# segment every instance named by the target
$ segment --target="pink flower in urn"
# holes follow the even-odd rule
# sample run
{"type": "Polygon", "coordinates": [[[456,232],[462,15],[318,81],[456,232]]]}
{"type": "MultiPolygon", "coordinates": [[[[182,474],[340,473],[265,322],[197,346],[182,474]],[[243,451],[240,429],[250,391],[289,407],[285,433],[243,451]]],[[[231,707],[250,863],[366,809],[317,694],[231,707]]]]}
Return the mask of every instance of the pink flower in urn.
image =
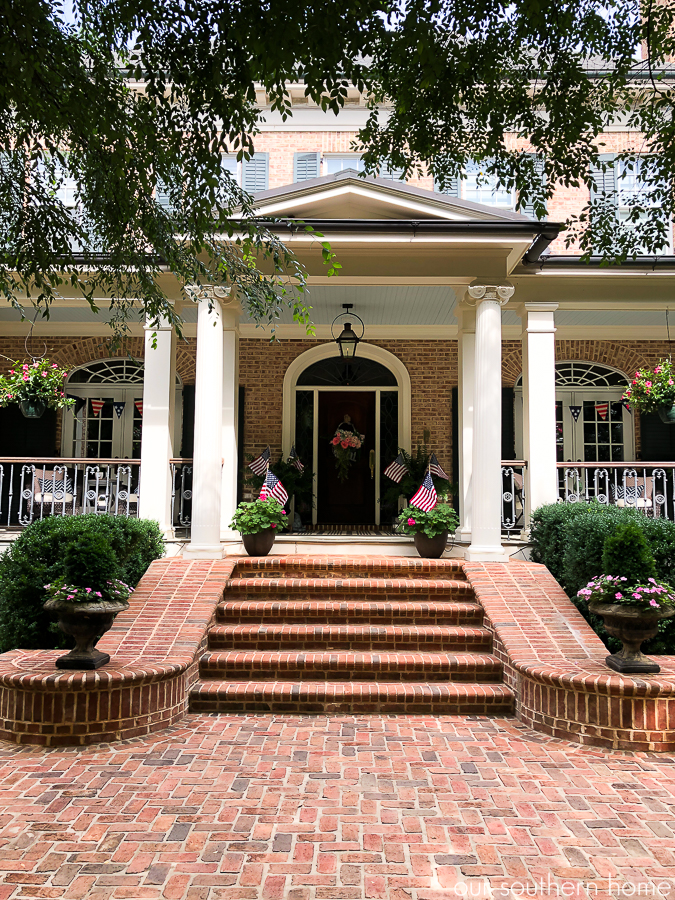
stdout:
{"type": "Polygon", "coordinates": [[[54,368],[58,368],[58,365],[56,364],[52,364],[51,368],[54,369],[54,368]]]}
{"type": "Polygon", "coordinates": [[[654,607],[658,607],[659,605],[657,601],[652,599],[651,601],[650,599],[650,606],[654,607]]]}
{"type": "Polygon", "coordinates": [[[24,374],[23,377],[24,382],[28,381],[29,379],[29,378],[28,374],[24,374]]]}
{"type": "Polygon", "coordinates": [[[657,366],[656,368],[655,366],[654,372],[655,374],[659,374],[662,372],[662,368],[661,366],[657,366]]]}
{"type": "Polygon", "coordinates": [[[408,517],[407,524],[410,526],[414,526],[416,523],[414,519],[410,517],[409,519],[408,517]]]}
{"type": "Polygon", "coordinates": [[[650,387],[652,386],[652,382],[650,381],[646,381],[645,384],[646,387],[650,387]]]}
{"type": "Polygon", "coordinates": [[[278,526],[274,523],[272,523],[271,526],[271,528],[275,529],[278,526]]]}
{"type": "Polygon", "coordinates": [[[671,387],[674,383],[675,382],[671,379],[669,379],[668,383],[671,387]]]}
{"type": "Polygon", "coordinates": [[[617,599],[623,599],[623,594],[620,592],[616,592],[615,597],[617,599]]]}

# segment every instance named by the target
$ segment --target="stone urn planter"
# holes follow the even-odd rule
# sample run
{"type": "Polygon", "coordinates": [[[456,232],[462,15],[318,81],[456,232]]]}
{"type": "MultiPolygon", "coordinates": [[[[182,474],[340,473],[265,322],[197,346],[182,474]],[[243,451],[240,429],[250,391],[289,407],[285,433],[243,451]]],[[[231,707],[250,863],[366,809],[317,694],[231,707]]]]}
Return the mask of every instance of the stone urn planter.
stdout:
{"type": "Polygon", "coordinates": [[[602,617],[608,633],[622,642],[623,646],[620,652],[606,656],[606,664],[612,669],[623,674],[655,674],[660,672],[660,666],[640,651],[641,644],[657,634],[659,620],[675,617],[675,607],[665,607],[649,610],[616,603],[591,602],[588,607],[590,612],[602,617]]]}
{"type": "Polygon", "coordinates": [[[276,533],[276,529],[271,527],[253,534],[242,534],[242,540],[246,551],[249,556],[257,557],[267,556],[270,552],[274,544],[276,533]]]}
{"type": "Polygon", "coordinates": [[[425,558],[436,559],[441,557],[447,546],[448,532],[446,531],[433,537],[427,537],[424,533],[418,532],[414,534],[414,543],[420,557],[425,558]]]}
{"type": "Polygon", "coordinates": [[[35,398],[33,399],[27,399],[19,401],[19,406],[24,417],[32,419],[40,418],[44,413],[46,409],[46,405],[44,401],[40,399],[35,398]]]}
{"type": "Polygon", "coordinates": [[[96,649],[95,644],[102,635],[110,629],[117,615],[130,606],[127,600],[104,601],[88,603],[71,603],[55,598],[51,598],[43,604],[45,609],[57,617],[59,628],[66,634],[73,636],[75,640],[75,647],[68,653],[56,659],[56,667],[60,669],[71,669],[94,670],[110,662],[110,655],[96,649]]]}
{"type": "Polygon", "coordinates": [[[658,411],[658,415],[663,423],[671,425],[675,425],[675,403],[674,405],[661,407],[658,411]]]}

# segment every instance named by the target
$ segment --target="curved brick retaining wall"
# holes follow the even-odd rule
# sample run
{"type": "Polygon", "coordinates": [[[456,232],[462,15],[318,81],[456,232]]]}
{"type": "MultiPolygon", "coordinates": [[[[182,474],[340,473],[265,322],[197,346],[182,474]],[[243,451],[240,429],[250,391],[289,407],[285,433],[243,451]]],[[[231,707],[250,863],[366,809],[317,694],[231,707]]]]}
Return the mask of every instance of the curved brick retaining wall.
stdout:
{"type": "Polygon", "coordinates": [[[618,675],[603,663],[608,651],[545,567],[531,563],[511,562],[507,564],[465,563],[464,569],[486,614],[485,623],[493,632],[493,653],[503,662],[505,679],[516,695],[516,714],[520,720],[539,731],[578,743],[617,749],[671,751],[675,749],[675,657],[658,656],[662,671],[657,675],[618,675]]]}
{"type": "Polygon", "coordinates": [[[235,561],[189,561],[173,559],[153,562],[135,592],[129,609],[118,616],[112,630],[101,639],[99,647],[112,655],[111,663],[94,672],[55,670],[54,661],[63,651],[15,651],[0,655],[0,737],[20,743],[42,744],[51,746],[98,743],[129,738],[160,730],[181,719],[186,714],[189,690],[197,675],[197,662],[207,629],[235,561]]]}

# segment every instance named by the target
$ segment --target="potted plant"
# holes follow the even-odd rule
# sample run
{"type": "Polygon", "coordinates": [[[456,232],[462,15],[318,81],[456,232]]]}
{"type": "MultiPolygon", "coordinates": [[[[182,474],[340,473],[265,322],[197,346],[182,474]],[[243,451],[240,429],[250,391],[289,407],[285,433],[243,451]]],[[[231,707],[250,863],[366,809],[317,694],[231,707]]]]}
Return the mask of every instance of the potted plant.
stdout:
{"type": "Polygon", "coordinates": [[[258,499],[252,502],[241,502],[236,510],[231,524],[232,528],[240,533],[247,553],[251,556],[264,556],[268,555],[273,545],[277,531],[286,526],[287,515],[276,499],[270,497],[266,499],[258,499]]]}
{"type": "MultiPolygon", "coordinates": [[[[290,510],[290,501],[295,499],[295,513],[297,518],[299,512],[308,512],[311,516],[312,502],[313,474],[309,467],[303,466],[299,468],[291,456],[285,461],[282,455],[277,462],[270,464],[269,469],[283,484],[289,495],[289,499],[284,506],[290,510]]],[[[265,482],[265,475],[250,474],[246,473],[244,485],[251,488],[257,495],[265,482]]],[[[285,526],[292,530],[290,521],[286,521],[285,526]]]]}
{"type": "Polygon", "coordinates": [[[65,408],[74,404],[75,400],[66,397],[63,388],[68,371],[45,359],[21,364],[15,361],[7,376],[0,376],[0,406],[17,404],[26,418],[40,418],[47,408],[65,408]]]}
{"type": "MultiPolygon", "coordinates": [[[[382,509],[391,522],[395,519],[399,505],[399,498],[406,498],[406,502],[411,498],[429,469],[431,454],[428,444],[431,433],[424,431],[424,445],[418,444],[414,453],[409,453],[403,448],[398,448],[398,453],[405,471],[399,481],[395,482],[388,478],[382,489],[382,509]]],[[[454,487],[448,479],[441,477],[433,471],[430,471],[432,479],[438,497],[444,499],[451,495],[454,487]]]]}
{"type": "Polygon", "coordinates": [[[440,503],[427,512],[413,506],[409,506],[400,513],[398,520],[398,530],[414,536],[415,547],[422,558],[440,558],[446,549],[449,533],[455,531],[459,523],[455,510],[447,504],[440,503]]]}
{"type": "Polygon", "coordinates": [[[628,400],[632,409],[636,409],[642,413],[658,413],[663,422],[675,425],[675,374],[670,360],[661,360],[653,369],[645,368],[636,371],[635,376],[630,386],[623,395],[623,399],[628,400]]]}
{"type": "Polygon", "coordinates": [[[56,659],[56,668],[95,670],[110,661],[110,655],[96,649],[95,644],[102,635],[110,629],[118,613],[129,607],[128,599],[133,589],[118,578],[119,566],[116,555],[108,540],[102,534],[84,533],[79,535],[76,541],[66,547],[64,553],[64,575],[45,586],[49,598],[44,604],[44,609],[57,616],[59,629],[75,638],[75,647],[67,654],[56,659]]]}
{"type": "Polygon", "coordinates": [[[657,635],[659,621],[675,617],[675,590],[655,578],[655,563],[644,536],[636,523],[631,522],[621,526],[605,540],[603,551],[603,568],[609,571],[592,579],[578,594],[588,602],[589,613],[602,617],[607,633],[622,642],[622,650],[606,657],[606,664],[612,669],[621,673],[659,673],[660,666],[641,652],[641,644],[657,635]]]}

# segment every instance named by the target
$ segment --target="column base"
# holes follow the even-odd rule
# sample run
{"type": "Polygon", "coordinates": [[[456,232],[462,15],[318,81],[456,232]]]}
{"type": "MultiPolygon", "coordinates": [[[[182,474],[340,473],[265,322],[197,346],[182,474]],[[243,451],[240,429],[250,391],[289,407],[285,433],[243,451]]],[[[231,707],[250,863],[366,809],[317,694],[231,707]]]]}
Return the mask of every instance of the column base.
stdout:
{"type": "Polygon", "coordinates": [[[219,559],[223,557],[223,549],[222,545],[200,545],[189,543],[183,550],[182,555],[184,559],[219,559]]]}
{"type": "Polygon", "coordinates": [[[472,533],[470,528],[461,528],[456,531],[456,540],[457,540],[463,543],[471,543],[472,533]]]}
{"type": "Polygon", "coordinates": [[[508,562],[510,558],[509,552],[505,548],[500,545],[487,545],[483,546],[477,545],[472,545],[464,552],[464,557],[466,561],[487,562],[508,562]]]}

